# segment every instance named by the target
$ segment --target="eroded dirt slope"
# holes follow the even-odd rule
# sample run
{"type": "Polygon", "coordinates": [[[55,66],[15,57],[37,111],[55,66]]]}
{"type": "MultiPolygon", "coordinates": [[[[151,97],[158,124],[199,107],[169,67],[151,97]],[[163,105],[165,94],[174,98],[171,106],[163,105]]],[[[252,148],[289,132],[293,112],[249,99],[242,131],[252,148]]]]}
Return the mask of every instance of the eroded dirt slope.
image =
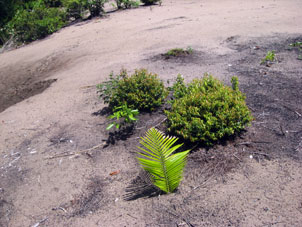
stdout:
{"type": "Polygon", "coordinates": [[[18,103],[7,97],[40,81],[57,79],[52,85],[42,93],[31,97],[10,107],[1,105],[0,122],[0,225],[5,226],[299,226],[302,221],[301,159],[302,135],[301,115],[302,111],[301,95],[302,61],[297,60],[298,50],[287,50],[288,44],[302,39],[302,29],[299,22],[302,2],[297,0],[243,1],[239,0],[215,1],[176,1],[163,1],[162,6],[142,7],[138,9],[114,13],[105,18],[97,19],[65,28],[46,39],[0,55],[0,68],[1,90],[3,103],[18,103]],[[184,180],[177,193],[159,196],[153,191],[137,193],[130,199],[125,198],[126,190],[134,182],[141,183],[143,177],[135,158],[138,139],[150,127],[157,125],[164,119],[161,109],[155,115],[142,115],[135,131],[126,138],[112,138],[105,129],[108,121],[102,111],[104,106],[96,95],[95,84],[105,80],[111,71],[118,72],[122,67],[132,70],[143,67],[158,74],[165,80],[173,80],[179,72],[189,81],[208,71],[228,84],[233,74],[239,77],[240,89],[247,94],[247,102],[256,120],[241,136],[223,145],[218,145],[208,151],[202,148],[195,149],[190,156],[184,180]],[[172,48],[192,46],[195,54],[189,58],[165,60],[157,56],[172,48]],[[259,64],[268,50],[276,50],[278,60],[270,68],[259,64]],[[117,170],[117,174],[109,175],[117,170]]]}

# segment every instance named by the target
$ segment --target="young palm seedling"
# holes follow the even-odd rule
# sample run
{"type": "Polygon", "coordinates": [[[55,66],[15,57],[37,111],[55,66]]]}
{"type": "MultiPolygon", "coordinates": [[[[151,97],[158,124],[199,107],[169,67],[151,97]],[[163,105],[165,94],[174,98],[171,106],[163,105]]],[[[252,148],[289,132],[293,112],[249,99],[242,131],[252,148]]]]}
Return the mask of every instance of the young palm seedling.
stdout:
{"type": "Polygon", "coordinates": [[[144,157],[138,158],[138,160],[143,169],[147,171],[150,174],[153,184],[164,192],[169,193],[173,192],[178,186],[182,178],[183,171],[186,163],[187,156],[190,150],[185,151],[174,154],[171,154],[183,145],[180,144],[173,146],[179,138],[166,136],[161,132],[154,128],[150,128],[147,132],[145,137],[141,138],[140,144],[145,148],[137,147],[144,152],[138,153],[144,157]]]}
{"type": "Polygon", "coordinates": [[[137,121],[137,118],[134,117],[139,114],[139,112],[138,110],[134,110],[130,108],[128,108],[126,104],[123,105],[115,108],[113,114],[109,116],[109,119],[115,119],[117,120],[110,124],[109,124],[107,128],[105,129],[109,130],[113,127],[115,126],[118,129],[120,129],[120,127],[128,124],[129,125],[130,125],[137,121]]]}

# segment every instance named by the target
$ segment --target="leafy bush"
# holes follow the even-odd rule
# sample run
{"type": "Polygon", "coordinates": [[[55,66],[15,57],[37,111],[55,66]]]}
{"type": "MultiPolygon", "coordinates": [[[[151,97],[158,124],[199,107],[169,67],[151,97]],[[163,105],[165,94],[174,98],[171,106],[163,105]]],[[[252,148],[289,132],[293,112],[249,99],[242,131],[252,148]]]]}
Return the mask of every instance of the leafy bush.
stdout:
{"type": "Polygon", "coordinates": [[[173,86],[168,89],[172,91],[172,102],[173,104],[174,100],[176,100],[183,97],[187,92],[187,88],[184,82],[184,80],[183,76],[179,74],[176,79],[176,81],[173,85],[173,86]]]}
{"type": "Polygon", "coordinates": [[[227,86],[225,86],[218,80],[206,74],[203,79],[197,79],[190,83],[184,88],[183,81],[179,80],[173,91],[177,98],[173,100],[171,111],[166,111],[168,126],[168,131],[183,138],[192,142],[199,142],[207,145],[211,145],[216,141],[226,136],[230,136],[243,129],[252,119],[251,114],[245,102],[245,96],[238,90],[238,79],[234,77],[232,79],[233,89],[227,86]]]}
{"type": "Polygon", "coordinates": [[[44,2],[46,6],[51,7],[59,7],[63,5],[63,1],[59,0],[43,0],[43,2],[44,2]]]}
{"type": "Polygon", "coordinates": [[[100,93],[100,96],[98,96],[104,100],[104,103],[109,103],[112,98],[113,95],[117,89],[118,88],[120,79],[125,77],[127,74],[126,70],[122,70],[119,75],[114,75],[112,72],[109,76],[109,80],[99,84],[96,86],[98,90],[98,93],[100,93]]]}
{"type": "Polygon", "coordinates": [[[102,13],[104,12],[104,4],[108,1],[106,0],[88,0],[88,8],[92,17],[94,17],[98,16],[102,13]]]}
{"type": "Polygon", "coordinates": [[[110,95],[109,106],[112,108],[126,104],[129,108],[133,109],[137,109],[141,111],[152,111],[163,103],[168,93],[162,81],[159,80],[157,75],[150,73],[145,69],[136,70],[134,74],[129,77],[126,72],[122,72],[121,78],[118,82],[117,86],[112,89],[110,95]]]}
{"type": "Polygon", "coordinates": [[[87,10],[87,1],[83,0],[69,0],[65,1],[64,5],[66,8],[67,13],[68,17],[72,17],[76,19],[78,19],[82,18],[82,15],[85,10],[86,8],[87,10]]]}
{"type": "Polygon", "coordinates": [[[36,4],[32,10],[28,10],[24,9],[18,11],[13,18],[8,24],[8,29],[12,35],[16,37],[17,40],[23,42],[27,42],[42,38],[56,31],[65,25],[66,18],[64,12],[57,8],[46,8],[44,4],[36,4]]]}
{"type": "Polygon", "coordinates": [[[160,4],[161,0],[142,0],[140,1],[146,5],[150,5],[154,4],[158,2],[159,2],[160,4]]]}
{"type": "Polygon", "coordinates": [[[104,12],[104,4],[109,0],[65,0],[64,3],[64,7],[65,5],[68,16],[77,19],[83,18],[83,15],[85,11],[89,10],[91,18],[92,17],[100,16],[100,14],[104,12]]]}
{"type": "Polygon", "coordinates": [[[117,8],[120,9],[127,9],[135,7],[138,7],[140,3],[140,1],[130,0],[115,0],[117,8]]]}
{"type": "Polygon", "coordinates": [[[144,152],[138,153],[144,158],[138,158],[139,162],[144,170],[150,173],[151,179],[154,185],[163,191],[167,193],[173,192],[177,188],[179,184],[182,179],[183,170],[186,164],[187,156],[190,150],[185,151],[174,154],[171,154],[183,145],[180,144],[173,146],[177,141],[179,139],[175,137],[168,137],[159,131],[154,128],[152,128],[147,131],[146,136],[140,142],[145,148],[138,147],[144,152]]]}

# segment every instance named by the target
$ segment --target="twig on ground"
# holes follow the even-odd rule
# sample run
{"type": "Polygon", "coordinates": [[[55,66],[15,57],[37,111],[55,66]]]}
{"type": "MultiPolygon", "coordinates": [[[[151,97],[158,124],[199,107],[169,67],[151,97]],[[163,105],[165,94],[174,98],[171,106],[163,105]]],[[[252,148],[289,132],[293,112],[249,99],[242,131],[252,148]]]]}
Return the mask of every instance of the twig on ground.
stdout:
{"type": "Polygon", "coordinates": [[[66,209],[62,207],[54,207],[56,208],[52,208],[52,210],[62,210],[63,212],[67,213],[66,209]]]}
{"type": "Polygon", "coordinates": [[[269,144],[273,142],[265,141],[246,141],[244,142],[243,142],[235,144],[235,146],[242,145],[249,145],[253,143],[260,143],[269,144]]]}
{"type": "Polygon", "coordinates": [[[213,175],[209,177],[208,177],[203,183],[193,188],[193,190],[195,190],[199,188],[203,188],[209,180],[213,178],[215,176],[213,175]]]}
{"type": "Polygon", "coordinates": [[[88,86],[83,86],[79,88],[81,89],[86,89],[94,87],[96,87],[96,85],[86,85],[88,86]]]}
{"type": "Polygon", "coordinates": [[[280,129],[283,136],[286,136],[286,134],[284,130],[283,129],[282,124],[278,125],[280,126],[280,129]]]}
{"type": "Polygon", "coordinates": [[[232,154],[234,157],[240,161],[243,161],[241,159],[234,154],[232,154]]]}
{"type": "Polygon", "coordinates": [[[159,123],[154,126],[151,127],[154,128],[158,126],[167,120],[167,118],[164,118],[164,119],[159,122],[159,123]]]}
{"type": "Polygon", "coordinates": [[[91,148],[75,152],[67,153],[67,154],[65,153],[52,156],[45,158],[46,159],[53,159],[58,158],[71,156],[78,155],[85,153],[90,156],[91,156],[88,152],[98,148],[105,145],[107,143],[105,142],[102,143],[97,145],[91,148]]]}
{"type": "Polygon", "coordinates": [[[270,158],[270,156],[268,154],[256,152],[253,152],[253,154],[260,155],[267,157],[269,160],[270,158]]]}
{"type": "Polygon", "coordinates": [[[127,215],[135,219],[137,219],[137,218],[127,213],[127,215]]]}
{"type": "Polygon", "coordinates": [[[33,227],[37,227],[41,224],[45,222],[48,218],[47,217],[42,220],[31,226],[33,227]]]}

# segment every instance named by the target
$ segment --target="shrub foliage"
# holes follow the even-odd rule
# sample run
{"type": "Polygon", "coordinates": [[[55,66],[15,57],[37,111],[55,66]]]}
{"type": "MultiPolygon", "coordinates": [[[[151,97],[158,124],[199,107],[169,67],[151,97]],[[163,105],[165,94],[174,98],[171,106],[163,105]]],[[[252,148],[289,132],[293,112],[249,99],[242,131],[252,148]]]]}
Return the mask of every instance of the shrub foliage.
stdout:
{"type": "Polygon", "coordinates": [[[42,3],[36,3],[32,10],[27,9],[23,9],[18,11],[17,12],[7,26],[11,34],[15,36],[17,40],[23,42],[27,42],[42,38],[58,30],[65,25],[65,13],[57,8],[48,8],[42,3]]]}
{"type": "Polygon", "coordinates": [[[139,7],[140,1],[132,0],[115,0],[116,5],[118,9],[127,9],[139,7]]]}
{"type": "Polygon", "coordinates": [[[157,75],[150,73],[145,69],[136,70],[134,74],[130,76],[124,71],[121,74],[121,78],[118,82],[117,86],[111,89],[111,94],[107,97],[109,97],[109,106],[112,108],[126,104],[129,108],[133,109],[137,109],[140,111],[153,111],[163,103],[168,94],[167,90],[164,86],[163,82],[159,80],[157,75]]]}
{"type": "Polygon", "coordinates": [[[203,79],[195,79],[185,87],[182,77],[178,77],[176,85],[172,87],[173,92],[176,98],[172,102],[172,107],[170,111],[166,111],[168,126],[168,131],[182,138],[191,142],[199,142],[207,145],[211,145],[216,141],[224,137],[232,135],[241,130],[252,120],[251,114],[245,102],[245,96],[238,90],[238,79],[235,77],[232,78],[232,88],[224,85],[219,80],[215,79],[210,75],[205,75],[203,79]]]}
{"type": "Polygon", "coordinates": [[[67,23],[71,19],[81,19],[86,12],[90,11],[90,17],[98,16],[104,12],[104,4],[109,0],[0,0],[0,45],[2,45],[11,38],[20,42],[28,42],[42,38],[58,30],[67,23]]]}
{"type": "Polygon", "coordinates": [[[161,0],[142,0],[140,1],[146,5],[150,5],[154,4],[158,2],[161,2],[161,0]]]}

